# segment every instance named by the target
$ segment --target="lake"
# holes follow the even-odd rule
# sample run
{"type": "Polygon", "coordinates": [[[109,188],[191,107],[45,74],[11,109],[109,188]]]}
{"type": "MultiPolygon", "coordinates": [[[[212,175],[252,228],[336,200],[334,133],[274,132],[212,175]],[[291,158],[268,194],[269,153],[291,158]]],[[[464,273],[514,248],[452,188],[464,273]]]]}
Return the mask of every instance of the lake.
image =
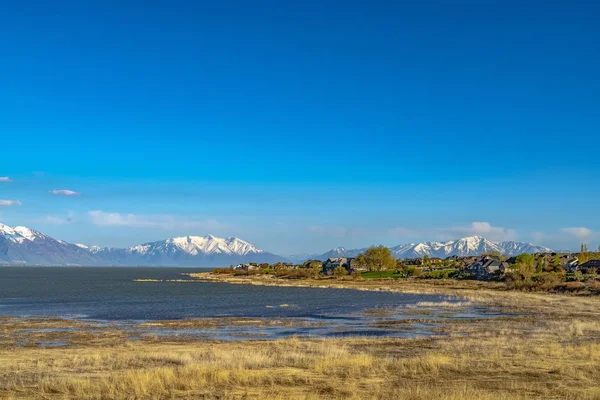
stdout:
{"type": "MultiPolygon", "coordinates": [[[[434,319],[443,313],[448,318],[447,304],[460,303],[460,299],[435,295],[393,293],[340,289],[236,285],[214,282],[133,282],[140,278],[162,280],[187,279],[182,273],[207,271],[200,269],[172,268],[89,267],[1,267],[0,272],[0,316],[37,317],[54,317],[116,323],[125,326],[139,326],[142,322],[207,318],[237,318],[290,319],[309,324],[297,329],[289,329],[290,326],[261,328],[260,334],[267,338],[295,335],[331,336],[336,335],[379,335],[404,336],[406,332],[372,327],[383,319],[424,318],[434,319]],[[375,310],[393,310],[391,315],[380,316],[375,310]],[[430,306],[444,302],[447,307],[430,306]],[[426,302],[430,307],[418,307],[426,302]]],[[[495,312],[468,304],[453,311],[452,317],[461,318],[495,317],[495,312]]],[[[237,337],[258,334],[255,328],[238,326],[219,331],[211,330],[212,338],[228,339],[233,328],[237,337]]],[[[415,330],[424,335],[431,333],[426,326],[415,330]]],[[[189,334],[207,335],[204,331],[195,330],[189,334]]],[[[410,335],[414,336],[415,327],[410,327],[410,335]]]]}

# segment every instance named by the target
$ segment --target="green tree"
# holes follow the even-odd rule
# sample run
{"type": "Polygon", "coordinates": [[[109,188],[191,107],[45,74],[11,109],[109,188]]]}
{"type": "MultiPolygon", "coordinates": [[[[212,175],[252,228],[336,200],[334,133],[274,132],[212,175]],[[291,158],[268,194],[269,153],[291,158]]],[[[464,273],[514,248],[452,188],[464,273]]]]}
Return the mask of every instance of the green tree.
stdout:
{"type": "Polygon", "coordinates": [[[306,268],[310,269],[315,276],[316,276],[321,273],[323,267],[323,263],[321,261],[317,260],[310,260],[306,263],[305,264],[306,268]]]}
{"type": "Polygon", "coordinates": [[[514,269],[516,273],[520,276],[520,278],[526,281],[529,281],[536,269],[535,264],[535,257],[530,254],[524,253],[516,257],[516,263],[514,269]]]}
{"type": "Polygon", "coordinates": [[[543,257],[542,257],[538,259],[536,267],[536,272],[540,273],[544,271],[545,264],[544,259],[543,257]]]}
{"type": "Polygon", "coordinates": [[[578,260],[580,264],[586,263],[588,261],[592,258],[592,254],[588,252],[587,244],[583,243],[582,242],[580,252],[578,256],[578,260]]]}
{"type": "Polygon", "coordinates": [[[423,265],[428,266],[429,266],[429,257],[428,255],[424,255],[423,260],[423,265]]]}
{"type": "Polygon", "coordinates": [[[380,271],[388,269],[392,269],[396,267],[396,261],[391,252],[389,248],[383,247],[373,247],[366,250],[364,254],[360,254],[356,259],[355,262],[362,266],[366,267],[371,271],[380,271]]]}
{"type": "Polygon", "coordinates": [[[561,269],[560,260],[559,256],[557,254],[554,258],[553,264],[553,268],[555,272],[557,272],[561,269]]]}
{"type": "Polygon", "coordinates": [[[335,277],[338,278],[338,277],[347,276],[348,274],[348,272],[346,268],[342,266],[339,266],[335,268],[333,272],[335,277]]]}

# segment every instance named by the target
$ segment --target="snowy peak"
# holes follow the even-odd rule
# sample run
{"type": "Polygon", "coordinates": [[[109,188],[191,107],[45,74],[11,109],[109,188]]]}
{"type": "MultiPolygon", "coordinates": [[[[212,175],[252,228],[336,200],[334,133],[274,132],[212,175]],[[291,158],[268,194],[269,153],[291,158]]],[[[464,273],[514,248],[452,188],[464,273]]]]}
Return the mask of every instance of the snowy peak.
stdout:
{"type": "Polygon", "coordinates": [[[81,244],[73,244],[58,240],[29,228],[20,226],[12,227],[0,223],[0,265],[91,265],[98,266],[109,265],[132,266],[178,266],[201,267],[224,267],[245,262],[265,262],[272,263],[286,261],[284,258],[264,251],[245,241],[234,237],[220,238],[213,235],[201,236],[188,236],[172,238],[125,248],[103,248],[81,244]]]}
{"type": "Polygon", "coordinates": [[[238,238],[233,237],[225,238],[220,238],[213,235],[208,235],[204,237],[198,236],[188,236],[171,238],[161,241],[153,242],[127,248],[130,253],[157,255],[156,254],[182,253],[195,256],[200,255],[233,255],[242,256],[250,254],[259,254],[264,252],[251,244],[238,238]]]}
{"type": "Polygon", "coordinates": [[[19,226],[11,227],[0,223],[0,236],[1,236],[15,243],[22,243],[26,241],[33,241],[38,240],[49,239],[48,236],[39,232],[23,226],[19,226]]]}
{"type": "MultiPolygon", "coordinates": [[[[479,236],[472,236],[444,242],[437,242],[433,241],[418,243],[412,243],[395,246],[390,248],[393,255],[397,258],[420,258],[426,256],[440,258],[446,258],[452,256],[470,256],[479,255],[486,252],[499,252],[506,255],[512,256],[524,253],[541,253],[554,252],[551,249],[527,243],[509,241],[499,242],[495,242],[479,236]]],[[[353,257],[367,249],[361,249],[347,250],[343,248],[337,248],[314,258],[323,260],[332,257],[337,257],[342,256],[353,257]]]]}
{"type": "Polygon", "coordinates": [[[523,253],[553,252],[551,249],[526,243],[508,241],[504,242],[495,242],[479,236],[473,236],[445,242],[426,242],[412,245],[398,246],[392,249],[394,255],[398,258],[413,258],[427,256],[432,257],[445,258],[451,256],[472,256],[481,254],[487,252],[499,252],[511,256],[523,253]]]}

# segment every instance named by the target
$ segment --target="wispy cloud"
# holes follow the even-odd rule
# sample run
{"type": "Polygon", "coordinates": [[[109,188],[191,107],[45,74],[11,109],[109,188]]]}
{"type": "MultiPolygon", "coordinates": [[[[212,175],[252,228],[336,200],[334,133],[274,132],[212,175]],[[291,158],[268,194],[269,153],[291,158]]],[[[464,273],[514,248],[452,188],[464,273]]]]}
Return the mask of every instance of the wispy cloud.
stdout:
{"type": "Polygon", "coordinates": [[[584,240],[589,238],[593,236],[594,232],[590,229],[583,227],[570,227],[566,228],[562,228],[561,231],[565,233],[573,236],[579,239],[584,240]]]}
{"type": "Polygon", "coordinates": [[[19,206],[23,204],[18,200],[0,200],[0,206],[12,206],[17,205],[19,206]]]}
{"type": "Polygon", "coordinates": [[[52,215],[44,216],[41,220],[41,222],[57,225],[62,225],[69,224],[73,222],[75,217],[75,213],[71,211],[69,211],[66,217],[60,216],[50,216],[52,215]]]}
{"type": "Polygon", "coordinates": [[[67,219],[59,217],[51,216],[45,216],[41,221],[49,224],[60,225],[64,225],[69,223],[71,222],[67,219]]]}
{"type": "Polygon", "coordinates": [[[4,176],[6,177],[0,177],[0,182],[11,182],[12,180],[8,177],[4,176]]]}
{"type": "Polygon", "coordinates": [[[82,195],[78,192],[77,192],[70,190],[52,190],[48,193],[55,195],[74,196],[79,196],[82,195]]]}
{"type": "Polygon", "coordinates": [[[312,225],[307,227],[307,230],[312,233],[332,237],[354,237],[363,236],[367,237],[380,236],[389,236],[397,238],[437,240],[444,240],[455,239],[467,236],[482,236],[490,240],[499,241],[518,239],[519,235],[516,230],[492,225],[488,222],[473,222],[469,225],[465,226],[437,227],[429,228],[409,228],[405,227],[381,228],[372,228],[312,225]]]}
{"type": "Polygon", "coordinates": [[[113,213],[97,210],[87,212],[91,222],[97,226],[106,227],[110,226],[134,228],[149,228],[169,230],[182,228],[195,229],[202,229],[217,230],[229,226],[214,219],[209,219],[201,220],[182,216],[162,215],[146,215],[113,213]]]}
{"type": "Polygon", "coordinates": [[[473,222],[469,225],[465,226],[438,227],[422,229],[415,229],[400,227],[393,228],[388,230],[389,234],[396,237],[417,238],[430,238],[433,240],[441,240],[454,239],[467,236],[482,236],[490,240],[500,241],[517,239],[520,236],[516,230],[492,225],[488,222],[473,222]]]}

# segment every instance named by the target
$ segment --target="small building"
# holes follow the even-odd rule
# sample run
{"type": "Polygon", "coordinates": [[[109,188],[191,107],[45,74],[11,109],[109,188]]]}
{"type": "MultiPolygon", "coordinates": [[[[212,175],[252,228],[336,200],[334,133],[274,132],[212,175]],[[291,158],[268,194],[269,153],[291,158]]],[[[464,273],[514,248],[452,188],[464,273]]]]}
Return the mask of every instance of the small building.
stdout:
{"type": "Polygon", "coordinates": [[[591,269],[595,269],[598,273],[600,270],[600,259],[595,259],[586,262],[580,265],[580,269],[588,274],[591,269]]]}
{"type": "Polygon", "coordinates": [[[234,267],[234,270],[245,271],[259,270],[259,266],[257,264],[253,263],[242,263],[244,264],[239,264],[234,267]]]}
{"type": "Polygon", "coordinates": [[[345,268],[349,273],[352,269],[352,266],[354,258],[340,257],[335,258],[330,258],[325,261],[322,268],[324,274],[331,274],[337,267],[341,266],[345,268]]]}
{"type": "Polygon", "coordinates": [[[574,258],[569,260],[565,263],[564,267],[567,272],[572,272],[576,271],[580,269],[579,260],[576,258],[574,258]]]}
{"type": "Polygon", "coordinates": [[[485,256],[480,258],[468,267],[469,272],[477,276],[490,276],[490,275],[503,273],[509,268],[508,263],[501,261],[495,257],[485,256]]]}

